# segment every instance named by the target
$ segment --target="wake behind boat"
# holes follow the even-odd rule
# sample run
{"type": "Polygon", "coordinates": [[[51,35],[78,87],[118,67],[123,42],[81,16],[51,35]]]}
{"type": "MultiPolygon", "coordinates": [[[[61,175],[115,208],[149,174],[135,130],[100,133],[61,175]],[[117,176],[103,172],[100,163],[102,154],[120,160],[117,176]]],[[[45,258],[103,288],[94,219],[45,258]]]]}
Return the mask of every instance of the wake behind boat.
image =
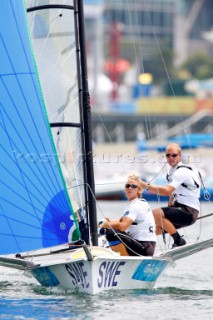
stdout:
{"type": "Polygon", "coordinates": [[[1,155],[0,160],[1,172],[0,195],[0,265],[25,271],[31,274],[44,286],[56,286],[93,294],[112,289],[151,289],[159,277],[174,261],[213,246],[213,239],[175,249],[152,257],[124,257],[108,248],[98,246],[97,225],[92,150],[91,127],[84,32],[83,0],[56,1],[26,0],[27,8],[24,0],[1,1],[0,7],[1,55],[0,75],[1,101],[1,155]]]}

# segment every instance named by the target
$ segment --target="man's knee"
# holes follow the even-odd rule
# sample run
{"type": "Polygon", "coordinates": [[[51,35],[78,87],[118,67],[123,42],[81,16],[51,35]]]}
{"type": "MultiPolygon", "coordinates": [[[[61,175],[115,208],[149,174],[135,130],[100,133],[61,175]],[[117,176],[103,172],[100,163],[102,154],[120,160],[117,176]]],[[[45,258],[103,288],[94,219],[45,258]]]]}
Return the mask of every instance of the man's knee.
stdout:
{"type": "Polygon", "coordinates": [[[161,220],[162,218],[166,218],[165,217],[163,210],[160,208],[155,208],[157,209],[153,209],[153,215],[156,223],[158,224],[161,220]]]}

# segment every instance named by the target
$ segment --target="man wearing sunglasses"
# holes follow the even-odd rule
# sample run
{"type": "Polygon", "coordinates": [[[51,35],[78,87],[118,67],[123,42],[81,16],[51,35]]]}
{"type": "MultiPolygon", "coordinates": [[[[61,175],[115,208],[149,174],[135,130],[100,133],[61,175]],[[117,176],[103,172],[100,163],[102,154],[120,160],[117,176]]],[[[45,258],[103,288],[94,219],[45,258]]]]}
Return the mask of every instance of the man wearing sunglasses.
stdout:
{"type": "Polygon", "coordinates": [[[145,200],[141,198],[142,193],[141,178],[135,175],[130,175],[125,186],[125,190],[126,196],[128,200],[128,204],[125,210],[123,215],[120,219],[114,220],[106,219],[100,227],[102,232],[100,232],[105,234],[110,246],[114,251],[118,252],[122,255],[127,255],[136,256],[140,255],[147,256],[153,256],[156,244],[155,221],[151,210],[148,204],[145,200]]]}
{"type": "Polygon", "coordinates": [[[152,211],[156,222],[156,234],[159,235],[165,231],[171,235],[174,241],[173,248],[179,246],[185,245],[186,242],[177,231],[177,229],[191,225],[196,221],[199,213],[200,207],[199,196],[200,198],[200,182],[197,173],[189,166],[181,164],[181,150],[178,144],[172,143],[166,147],[166,159],[171,168],[167,176],[167,180],[168,184],[165,186],[158,186],[142,181],[142,187],[154,193],[163,196],[169,196],[169,200],[168,207],[157,208],[152,211]]]}

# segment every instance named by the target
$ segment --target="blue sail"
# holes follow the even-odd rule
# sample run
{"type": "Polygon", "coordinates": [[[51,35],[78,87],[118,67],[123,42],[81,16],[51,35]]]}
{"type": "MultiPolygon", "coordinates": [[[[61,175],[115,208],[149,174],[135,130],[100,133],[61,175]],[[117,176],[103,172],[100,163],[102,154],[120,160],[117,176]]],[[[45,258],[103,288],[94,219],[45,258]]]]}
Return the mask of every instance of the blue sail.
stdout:
{"type": "Polygon", "coordinates": [[[45,102],[43,98],[29,34],[26,8],[23,0],[1,0],[0,7],[0,126],[0,134],[1,138],[0,149],[0,254],[20,252],[66,243],[70,232],[75,226],[73,211],[59,162],[45,108],[45,102]]]}

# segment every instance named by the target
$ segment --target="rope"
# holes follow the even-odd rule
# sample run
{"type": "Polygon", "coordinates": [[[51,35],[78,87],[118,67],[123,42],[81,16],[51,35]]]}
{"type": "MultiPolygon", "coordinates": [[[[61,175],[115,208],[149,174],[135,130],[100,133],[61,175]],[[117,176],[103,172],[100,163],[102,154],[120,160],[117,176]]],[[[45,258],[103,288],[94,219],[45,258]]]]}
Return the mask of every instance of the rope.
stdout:
{"type": "Polygon", "coordinates": [[[210,200],[211,196],[207,189],[206,188],[201,174],[200,171],[198,171],[199,177],[204,190],[204,199],[208,201],[210,200]]]}
{"type": "MultiPolygon", "coordinates": [[[[139,256],[143,256],[141,255],[140,254],[136,252],[125,243],[119,236],[119,234],[118,232],[117,234],[111,226],[110,227],[110,228],[114,233],[121,243],[132,252],[136,255],[139,256]]],[[[136,244],[137,243],[139,242],[135,239],[127,235],[123,234],[120,233],[120,236],[121,234],[124,238],[125,236],[128,240],[129,239],[133,240],[136,244]]]]}

